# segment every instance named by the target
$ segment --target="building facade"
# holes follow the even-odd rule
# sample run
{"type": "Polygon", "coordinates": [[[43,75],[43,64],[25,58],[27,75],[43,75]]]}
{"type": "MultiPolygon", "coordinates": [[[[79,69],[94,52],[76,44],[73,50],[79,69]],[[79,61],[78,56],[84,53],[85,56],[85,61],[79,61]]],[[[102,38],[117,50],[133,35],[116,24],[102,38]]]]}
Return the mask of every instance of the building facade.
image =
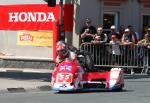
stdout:
{"type": "MultiPolygon", "coordinates": [[[[148,26],[150,26],[150,0],[63,0],[65,5],[66,4],[70,4],[74,6],[73,15],[73,19],[72,23],[69,23],[69,25],[72,29],[73,30],[65,30],[65,39],[68,44],[73,45],[77,47],[79,47],[80,35],[80,30],[84,24],[84,20],[88,17],[92,19],[92,24],[96,27],[100,26],[104,26],[105,31],[106,30],[110,30],[109,29],[111,25],[115,25],[118,30],[120,25],[124,25],[126,28],[129,24],[133,26],[135,31],[139,32],[141,38],[143,33],[143,29],[148,26]],[[73,22],[73,26],[74,27],[70,26],[73,22]]],[[[1,49],[0,47],[0,52],[5,53],[9,55],[10,54],[17,56],[25,57],[30,58],[40,58],[49,59],[51,58],[50,54],[52,51],[52,49],[48,47],[30,46],[18,46],[16,42],[17,42],[17,37],[16,39],[17,33],[19,31],[13,30],[2,30],[1,28],[0,33],[0,43],[1,49]]],[[[45,1],[43,0],[24,0],[26,1],[20,0],[10,0],[12,1],[4,0],[0,0],[0,5],[1,7],[5,5],[21,5],[42,4],[47,5],[45,1]]],[[[59,0],[55,0],[57,1],[57,6],[59,4],[59,0]]],[[[0,12],[0,18],[3,18],[3,14],[2,16],[0,12]]],[[[67,12],[63,14],[68,14],[71,12],[67,12]]],[[[11,57],[9,58],[13,57],[15,56],[9,56],[11,57]]],[[[58,11],[56,12],[59,12],[59,8],[58,11]]]]}
{"type": "MultiPolygon", "coordinates": [[[[80,28],[84,25],[84,21],[86,17],[90,17],[92,20],[92,24],[96,27],[100,26],[104,26],[104,29],[107,30],[109,29],[111,25],[115,25],[117,28],[118,31],[120,25],[124,25],[126,28],[128,25],[132,25],[133,26],[135,31],[139,32],[140,36],[141,37],[142,37],[144,28],[148,26],[150,26],[150,0],[73,0],[75,1],[74,6],[75,10],[74,11],[74,18],[76,18],[74,22],[74,25],[73,38],[80,38],[79,34],[80,28]]],[[[73,45],[75,45],[78,47],[79,45],[75,43],[79,42],[79,39],[73,39],[73,45]]]]}

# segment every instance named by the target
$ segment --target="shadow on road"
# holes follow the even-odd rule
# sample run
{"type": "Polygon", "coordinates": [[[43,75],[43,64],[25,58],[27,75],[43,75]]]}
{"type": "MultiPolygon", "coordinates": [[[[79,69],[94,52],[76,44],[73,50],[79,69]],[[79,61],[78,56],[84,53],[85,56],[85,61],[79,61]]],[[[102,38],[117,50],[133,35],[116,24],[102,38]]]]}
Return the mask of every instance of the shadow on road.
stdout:
{"type": "Polygon", "coordinates": [[[45,81],[50,81],[51,75],[53,74],[49,73],[29,73],[25,72],[27,73],[21,72],[0,72],[0,78],[8,78],[18,80],[24,80],[37,79],[45,81]]]}
{"type": "Polygon", "coordinates": [[[123,90],[125,89],[121,90],[112,91],[104,90],[84,90],[80,91],[66,92],[55,92],[55,94],[78,94],[91,93],[115,93],[128,92],[134,92],[134,90],[123,90]]]}

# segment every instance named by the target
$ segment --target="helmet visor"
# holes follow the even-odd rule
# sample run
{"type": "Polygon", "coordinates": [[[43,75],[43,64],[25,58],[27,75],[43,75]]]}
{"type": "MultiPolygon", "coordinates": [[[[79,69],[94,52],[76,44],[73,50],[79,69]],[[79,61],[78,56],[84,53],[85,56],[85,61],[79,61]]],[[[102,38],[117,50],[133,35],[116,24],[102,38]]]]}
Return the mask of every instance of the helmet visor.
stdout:
{"type": "Polygon", "coordinates": [[[67,50],[62,49],[64,50],[59,50],[56,52],[60,55],[65,55],[66,51],[67,50]]]}

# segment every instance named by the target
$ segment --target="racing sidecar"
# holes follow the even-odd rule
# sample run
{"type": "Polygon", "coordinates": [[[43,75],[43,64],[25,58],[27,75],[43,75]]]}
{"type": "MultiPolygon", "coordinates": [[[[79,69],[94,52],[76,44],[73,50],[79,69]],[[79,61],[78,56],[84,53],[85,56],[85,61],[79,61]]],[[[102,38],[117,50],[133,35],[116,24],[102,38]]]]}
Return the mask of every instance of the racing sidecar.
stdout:
{"type": "Polygon", "coordinates": [[[66,59],[66,60],[62,62],[56,66],[52,75],[51,82],[51,84],[52,90],[60,92],[66,91],[70,92],[68,91],[89,90],[122,90],[123,86],[124,88],[124,83],[123,70],[120,68],[112,68],[108,70],[102,71],[104,72],[96,71],[90,71],[92,72],[85,71],[85,68],[82,68],[77,61],[71,61],[66,59]]]}

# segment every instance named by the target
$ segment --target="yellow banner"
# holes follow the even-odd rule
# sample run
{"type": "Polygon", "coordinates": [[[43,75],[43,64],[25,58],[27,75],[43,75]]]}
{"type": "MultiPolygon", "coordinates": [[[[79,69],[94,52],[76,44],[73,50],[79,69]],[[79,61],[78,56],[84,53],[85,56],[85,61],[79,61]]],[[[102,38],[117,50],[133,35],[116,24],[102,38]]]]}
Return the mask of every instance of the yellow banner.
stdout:
{"type": "Polygon", "coordinates": [[[53,44],[53,32],[51,31],[45,31],[47,32],[43,31],[18,31],[17,36],[17,43],[18,45],[29,46],[52,46],[53,44]]]}

